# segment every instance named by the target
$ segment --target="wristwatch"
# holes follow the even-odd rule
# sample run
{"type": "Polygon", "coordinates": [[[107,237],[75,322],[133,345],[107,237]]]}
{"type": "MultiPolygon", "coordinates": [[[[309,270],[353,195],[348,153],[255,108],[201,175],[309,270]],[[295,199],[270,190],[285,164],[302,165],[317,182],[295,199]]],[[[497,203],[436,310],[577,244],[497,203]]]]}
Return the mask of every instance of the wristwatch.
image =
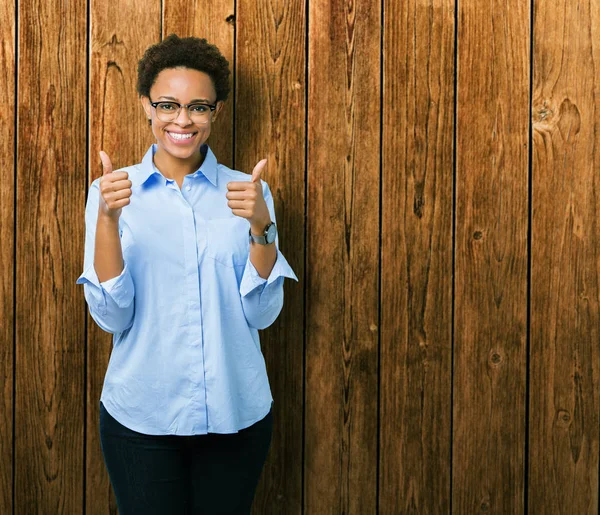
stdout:
{"type": "Polygon", "coordinates": [[[267,245],[274,242],[277,234],[277,230],[276,226],[274,222],[269,222],[271,223],[267,224],[262,235],[257,236],[253,234],[249,228],[249,233],[250,241],[263,245],[267,245]]]}

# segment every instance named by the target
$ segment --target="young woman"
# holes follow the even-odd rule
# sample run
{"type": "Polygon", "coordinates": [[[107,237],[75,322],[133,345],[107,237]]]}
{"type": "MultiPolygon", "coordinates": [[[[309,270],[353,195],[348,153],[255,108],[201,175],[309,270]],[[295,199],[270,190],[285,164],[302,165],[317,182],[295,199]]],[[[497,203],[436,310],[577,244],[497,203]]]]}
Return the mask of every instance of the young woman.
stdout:
{"type": "Polygon", "coordinates": [[[278,240],[272,196],[267,184],[259,178],[267,160],[259,161],[251,176],[219,164],[205,141],[229,94],[229,64],[216,47],[203,39],[172,36],[149,48],[139,63],[137,89],[156,141],[138,164],[114,171],[109,157],[102,151],[103,176],[92,183],[86,207],[86,235],[84,272],[77,282],[83,285],[91,316],[102,329],[113,334],[113,347],[100,398],[100,433],[103,456],[121,515],[248,514],[272,438],[272,398],[257,331],[271,325],[282,309],[284,277],[298,279],[277,247],[278,240]]]}

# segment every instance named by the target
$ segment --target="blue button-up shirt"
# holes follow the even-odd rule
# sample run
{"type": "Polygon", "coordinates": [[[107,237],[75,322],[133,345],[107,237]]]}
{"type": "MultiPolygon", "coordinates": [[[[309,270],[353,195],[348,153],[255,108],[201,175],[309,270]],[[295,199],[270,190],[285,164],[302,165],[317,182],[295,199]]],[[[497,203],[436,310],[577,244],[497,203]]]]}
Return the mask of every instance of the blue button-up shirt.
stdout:
{"type": "MultiPolygon", "coordinates": [[[[250,176],[218,163],[208,145],[201,147],[206,159],[197,171],[185,177],[181,190],[174,180],[165,178],[153,164],[154,144],[139,164],[124,168],[132,182],[131,203],[123,209],[118,223],[125,267],[119,276],[100,283],[93,266],[96,223],[99,203],[99,178],[92,183],[87,202],[84,271],[77,282],[82,284],[91,315],[102,329],[113,334],[113,346],[100,399],[109,413],[123,425],[141,433],[157,435],[187,435],[211,433],[233,433],[262,419],[270,410],[272,397],[257,332],[273,323],[283,307],[283,277],[298,279],[278,248],[275,265],[267,279],[261,278],[249,258],[249,221],[233,214],[226,201],[227,183],[231,181],[250,181],[250,176]]],[[[273,199],[267,183],[260,181],[271,218],[275,222],[273,199]]]]}

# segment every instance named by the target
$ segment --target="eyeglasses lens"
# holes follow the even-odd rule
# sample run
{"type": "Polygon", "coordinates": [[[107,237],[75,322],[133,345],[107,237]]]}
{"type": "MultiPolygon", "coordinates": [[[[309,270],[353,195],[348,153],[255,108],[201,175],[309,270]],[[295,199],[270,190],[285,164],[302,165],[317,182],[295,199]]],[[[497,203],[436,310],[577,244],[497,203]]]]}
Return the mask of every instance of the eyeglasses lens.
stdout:
{"type": "MultiPolygon", "coordinates": [[[[169,102],[161,102],[156,107],[157,118],[162,121],[169,122],[178,118],[182,107],[175,103],[169,102]]],[[[190,119],[195,123],[207,123],[209,119],[211,111],[210,106],[203,104],[191,104],[186,107],[190,119]]]]}

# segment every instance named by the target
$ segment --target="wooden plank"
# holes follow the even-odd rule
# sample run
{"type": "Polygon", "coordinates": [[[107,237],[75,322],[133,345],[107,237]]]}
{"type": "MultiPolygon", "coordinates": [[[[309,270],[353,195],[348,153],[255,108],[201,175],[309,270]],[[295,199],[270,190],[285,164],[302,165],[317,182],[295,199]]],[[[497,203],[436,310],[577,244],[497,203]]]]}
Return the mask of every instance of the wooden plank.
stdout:
{"type": "Polygon", "coordinates": [[[600,4],[596,2],[570,2],[563,0],[535,2],[534,24],[533,155],[533,191],[531,297],[531,403],[529,481],[529,514],[559,513],[598,514],[599,368],[599,325],[600,232],[598,226],[600,204],[598,199],[600,160],[600,41],[597,36],[600,19],[600,4]]]}
{"type": "Polygon", "coordinates": [[[86,4],[81,2],[22,0],[18,4],[18,90],[17,205],[16,341],[15,442],[15,510],[19,513],[73,514],[81,511],[83,500],[84,358],[85,348],[84,313],[79,287],[74,283],[81,271],[84,230],[83,208],[85,187],[86,95],[86,62],[80,51],[86,47],[86,4]]]}
{"type": "Polygon", "coordinates": [[[305,513],[334,514],[359,514],[374,513],[376,508],[377,458],[379,299],[379,273],[380,78],[381,6],[380,1],[356,2],[314,0],[309,3],[308,180],[306,334],[305,506],[305,513]]]}
{"type": "Polygon", "coordinates": [[[236,121],[235,162],[238,169],[249,173],[260,159],[266,157],[268,161],[263,177],[269,184],[275,203],[280,248],[299,278],[300,284],[286,279],[284,308],[276,322],[260,335],[274,400],[274,435],[269,455],[254,502],[254,514],[301,514],[302,504],[303,317],[305,182],[305,48],[306,26],[304,1],[274,2],[267,0],[239,0],[237,11],[236,121]]]}
{"type": "MultiPolygon", "coordinates": [[[[14,318],[14,200],[15,187],[14,174],[15,154],[14,150],[15,140],[15,110],[8,108],[0,112],[0,132],[3,136],[0,140],[0,161],[3,165],[0,169],[0,240],[2,244],[0,248],[0,290],[0,383],[1,387],[0,408],[0,451],[0,506],[5,513],[13,513],[13,412],[14,318]]],[[[15,1],[5,1],[0,6],[0,32],[1,36],[0,59],[0,91],[2,106],[15,106],[15,78],[15,1]]]]}
{"type": "Polygon", "coordinates": [[[457,131],[455,306],[453,454],[453,511],[460,513],[508,514],[524,512],[525,387],[526,363],[527,283],[527,246],[530,11],[529,4],[516,0],[504,2],[459,2],[458,32],[457,131]]]}
{"type": "Polygon", "coordinates": [[[420,1],[386,3],[384,34],[383,149],[382,202],[381,327],[381,391],[379,511],[383,514],[412,513],[449,514],[450,499],[452,296],[452,202],[454,74],[454,0],[432,0],[425,9],[420,1]]]}
{"type": "MultiPolygon", "coordinates": [[[[180,37],[194,36],[204,38],[216,45],[228,61],[233,75],[234,67],[234,57],[235,0],[215,0],[208,2],[197,0],[163,0],[164,19],[163,24],[163,38],[172,33],[176,33],[180,37]]],[[[233,118],[234,92],[232,87],[228,100],[212,128],[208,142],[218,161],[230,167],[233,166],[233,118]]]]}
{"type": "MultiPolygon", "coordinates": [[[[160,41],[160,0],[149,2],[120,0],[111,3],[98,0],[92,0],[90,5],[91,25],[90,105],[89,182],[103,174],[98,152],[103,148],[111,158],[115,169],[140,162],[147,149],[155,140],[146,118],[135,88],[137,80],[137,63],[147,47],[160,41]]],[[[86,514],[102,514],[116,511],[116,504],[101,452],[99,433],[99,400],[112,346],[112,337],[100,329],[88,314],[87,422],[86,447],[86,514]]],[[[79,255],[83,256],[83,246],[79,255]]]]}

